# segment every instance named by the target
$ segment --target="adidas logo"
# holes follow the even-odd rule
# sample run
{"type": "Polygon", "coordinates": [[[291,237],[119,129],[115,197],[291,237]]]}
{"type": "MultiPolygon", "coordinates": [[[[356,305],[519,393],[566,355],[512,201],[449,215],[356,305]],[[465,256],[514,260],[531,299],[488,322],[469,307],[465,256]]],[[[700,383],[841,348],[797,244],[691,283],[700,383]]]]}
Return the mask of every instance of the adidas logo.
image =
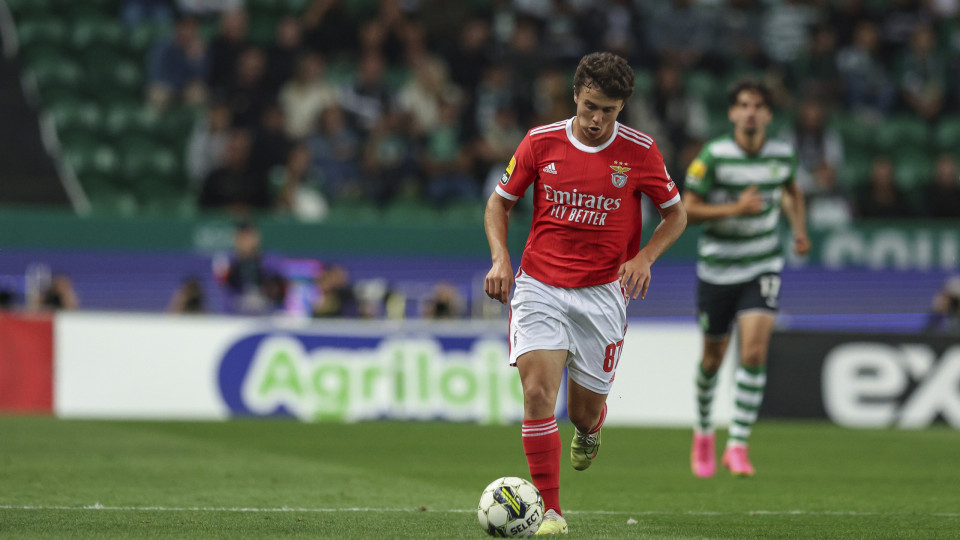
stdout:
{"type": "Polygon", "coordinates": [[[552,162],[541,170],[543,171],[543,172],[556,175],[557,173],[558,175],[557,170],[554,162],[552,162]]]}

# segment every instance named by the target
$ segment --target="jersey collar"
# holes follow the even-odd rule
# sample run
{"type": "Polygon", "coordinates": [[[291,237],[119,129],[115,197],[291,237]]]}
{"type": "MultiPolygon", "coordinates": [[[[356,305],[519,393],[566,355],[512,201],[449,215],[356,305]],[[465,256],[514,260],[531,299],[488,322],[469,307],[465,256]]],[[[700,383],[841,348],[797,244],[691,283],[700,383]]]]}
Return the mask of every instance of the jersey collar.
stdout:
{"type": "Polygon", "coordinates": [[[576,117],[571,117],[566,124],[566,134],[569,142],[579,150],[590,153],[597,153],[603,150],[611,144],[617,136],[620,124],[619,122],[615,122],[613,130],[609,139],[598,146],[589,146],[582,143],[575,138],[572,131],[572,125],[576,117]]]}

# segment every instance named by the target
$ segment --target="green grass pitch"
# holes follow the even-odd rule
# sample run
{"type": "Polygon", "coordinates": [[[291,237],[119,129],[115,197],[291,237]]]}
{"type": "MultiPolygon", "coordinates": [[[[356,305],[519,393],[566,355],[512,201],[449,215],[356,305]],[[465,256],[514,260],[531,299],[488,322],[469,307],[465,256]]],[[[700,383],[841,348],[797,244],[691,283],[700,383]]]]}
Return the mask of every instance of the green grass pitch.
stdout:
{"type": "MultiPolygon", "coordinates": [[[[50,418],[0,417],[0,538],[302,538],[485,537],[476,520],[475,505],[484,486],[498,476],[528,476],[517,426],[483,426],[437,423],[304,424],[290,421],[172,422],[63,421],[50,418]]],[[[693,479],[688,467],[689,431],[685,429],[647,429],[605,428],[599,459],[588,472],[575,472],[564,455],[560,497],[574,538],[960,538],[960,432],[942,426],[922,431],[847,430],[824,423],[760,422],[754,431],[752,456],[759,475],[750,479],[734,479],[723,471],[712,479],[693,479]]],[[[560,426],[565,446],[572,435],[571,425],[560,426]]]]}

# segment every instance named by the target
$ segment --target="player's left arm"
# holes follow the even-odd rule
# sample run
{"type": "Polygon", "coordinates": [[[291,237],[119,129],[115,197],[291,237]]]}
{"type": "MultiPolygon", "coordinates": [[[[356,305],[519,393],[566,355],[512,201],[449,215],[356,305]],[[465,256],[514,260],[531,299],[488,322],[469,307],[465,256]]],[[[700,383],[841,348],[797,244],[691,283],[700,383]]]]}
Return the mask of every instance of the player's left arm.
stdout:
{"type": "Polygon", "coordinates": [[[782,194],[781,201],[783,212],[787,218],[791,226],[793,236],[795,253],[802,256],[809,252],[811,245],[807,232],[805,203],[803,194],[796,182],[789,182],[784,187],[782,194]]]}
{"type": "Polygon", "coordinates": [[[662,219],[650,239],[635,257],[622,264],[618,272],[621,285],[628,296],[635,300],[638,296],[644,298],[649,288],[651,277],[651,266],[679,237],[685,229],[687,222],[687,216],[683,203],[679,201],[664,208],[658,208],[662,219]]]}

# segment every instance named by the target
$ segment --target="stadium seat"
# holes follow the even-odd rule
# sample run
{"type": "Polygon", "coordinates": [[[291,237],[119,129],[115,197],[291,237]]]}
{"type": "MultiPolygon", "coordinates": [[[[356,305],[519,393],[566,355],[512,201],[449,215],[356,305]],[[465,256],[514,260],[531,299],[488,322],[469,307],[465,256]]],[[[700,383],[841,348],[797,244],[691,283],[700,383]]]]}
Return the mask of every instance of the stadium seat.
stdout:
{"type": "Polygon", "coordinates": [[[37,61],[30,67],[29,71],[33,76],[43,104],[48,104],[60,100],[78,97],[81,93],[83,77],[83,72],[77,63],[69,59],[55,59],[48,61],[37,61]]]}
{"type": "Polygon", "coordinates": [[[909,151],[905,151],[897,154],[893,157],[896,178],[899,186],[908,193],[915,193],[923,188],[921,187],[931,181],[933,176],[935,158],[925,153],[909,151]]]}
{"type": "Polygon", "coordinates": [[[199,112],[191,107],[185,106],[167,109],[160,114],[156,125],[154,129],[154,133],[167,144],[179,147],[185,147],[187,140],[197,121],[199,116],[199,112]]]}
{"type": "MultiPolygon", "coordinates": [[[[649,96],[652,91],[654,82],[653,75],[648,70],[640,69],[635,69],[635,92],[642,96],[649,96]]],[[[570,79],[572,82],[572,73],[570,79]]]]}
{"type": "Polygon", "coordinates": [[[59,138],[63,143],[84,139],[95,139],[97,134],[101,131],[103,120],[102,112],[97,104],[92,102],[69,99],[53,101],[44,109],[52,118],[56,127],[59,138]]]}
{"type": "Polygon", "coordinates": [[[46,16],[50,11],[51,0],[6,0],[7,5],[15,19],[19,23],[37,16],[46,16]]]}
{"type": "Polygon", "coordinates": [[[158,39],[169,34],[171,30],[168,26],[146,23],[138,26],[125,34],[126,43],[125,48],[130,58],[141,62],[141,66],[146,66],[148,54],[158,39]]]}
{"type": "Polygon", "coordinates": [[[876,127],[876,141],[879,150],[886,152],[896,152],[905,147],[925,150],[929,146],[930,131],[926,123],[918,117],[902,115],[889,118],[879,123],[876,127]]]}
{"type": "Polygon", "coordinates": [[[125,42],[126,38],[124,30],[119,20],[114,20],[96,17],[86,17],[71,21],[72,31],[70,43],[73,50],[81,53],[91,47],[96,45],[119,51],[120,46],[125,42]]]}
{"type": "Polygon", "coordinates": [[[935,146],[940,151],[956,152],[960,147],[960,116],[945,116],[938,122],[935,134],[935,146]]]}
{"type": "Polygon", "coordinates": [[[123,103],[118,103],[111,106],[106,113],[105,124],[105,133],[118,142],[132,136],[141,136],[152,137],[158,123],[158,114],[146,105],[123,103]]]}
{"type": "Polygon", "coordinates": [[[722,85],[713,75],[706,71],[702,70],[691,70],[684,75],[684,84],[687,91],[690,95],[700,98],[709,107],[723,107],[725,99],[725,91],[722,85]]]}
{"type": "Polygon", "coordinates": [[[846,151],[855,153],[859,152],[866,153],[872,153],[876,151],[876,126],[863,121],[855,115],[850,114],[842,115],[838,114],[831,123],[834,128],[840,133],[846,151]]]}
{"type": "Polygon", "coordinates": [[[28,49],[39,44],[45,44],[60,47],[66,44],[69,37],[69,33],[67,25],[62,20],[52,17],[36,17],[22,22],[17,27],[17,35],[21,48],[28,49]]]}
{"type": "Polygon", "coordinates": [[[844,163],[837,172],[837,176],[838,182],[842,189],[848,193],[854,193],[863,185],[868,181],[874,158],[873,153],[853,152],[848,152],[844,160],[844,163]]]}

